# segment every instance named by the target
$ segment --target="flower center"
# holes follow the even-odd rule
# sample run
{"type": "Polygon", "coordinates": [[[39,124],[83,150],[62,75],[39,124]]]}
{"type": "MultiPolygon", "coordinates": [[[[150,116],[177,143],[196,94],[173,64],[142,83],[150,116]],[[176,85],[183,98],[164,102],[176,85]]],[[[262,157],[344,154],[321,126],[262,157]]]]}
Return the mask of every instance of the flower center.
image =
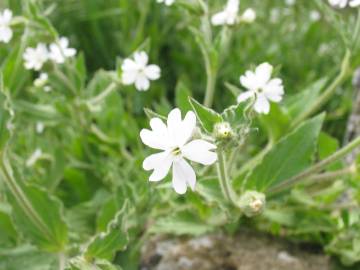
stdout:
{"type": "Polygon", "coordinates": [[[176,148],[172,150],[172,154],[175,156],[177,156],[181,155],[181,149],[178,147],[176,147],[176,148]]]}

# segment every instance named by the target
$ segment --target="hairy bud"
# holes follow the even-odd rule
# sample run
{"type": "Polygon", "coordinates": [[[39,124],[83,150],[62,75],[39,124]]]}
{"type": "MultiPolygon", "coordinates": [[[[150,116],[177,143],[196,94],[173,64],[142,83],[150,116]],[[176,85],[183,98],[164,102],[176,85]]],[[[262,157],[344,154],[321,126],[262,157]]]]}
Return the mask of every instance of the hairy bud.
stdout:
{"type": "Polygon", "coordinates": [[[222,122],[217,124],[216,124],[214,128],[214,135],[217,140],[228,140],[234,137],[234,133],[229,123],[227,122],[222,122]]]}
{"type": "Polygon", "coordinates": [[[240,198],[238,202],[238,204],[240,208],[247,217],[253,217],[260,214],[264,211],[266,203],[266,201],[265,194],[255,191],[246,191],[240,198]]]}

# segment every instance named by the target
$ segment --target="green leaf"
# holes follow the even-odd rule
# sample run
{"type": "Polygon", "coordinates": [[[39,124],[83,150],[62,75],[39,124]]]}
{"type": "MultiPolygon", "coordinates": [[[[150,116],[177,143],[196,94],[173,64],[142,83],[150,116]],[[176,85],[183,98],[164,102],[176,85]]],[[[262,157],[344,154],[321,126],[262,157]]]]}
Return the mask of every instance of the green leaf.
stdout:
{"type": "Polygon", "coordinates": [[[218,123],[223,121],[223,120],[222,116],[213,110],[201,104],[194,99],[190,97],[189,96],[189,101],[193,109],[194,110],[201,125],[207,132],[212,133],[214,125],[218,123]]]}
{"type": "MultiPolygon", "coordinates": [[[[318,144],[318,152],[319,160],[322,160],[326,158],[338,150],[340,145],[339,146],[339,141],[335,138],[324,132],[321,132],[319,137],[318,144]]],[[[334,170],[339,169],[342,167],[342,162],[339,162],[339,161],[329,166],[329,168],[334,170]]]]}
{"type": "Polygon", "coordinates": [[[52,252],[56,252],[63,251],[67,242],[67,227],[61,214],[61,203],[53,197],[46,191],[37,187],[26,184],[19,181],[15,180],[12,170],[6,159],[2,161],[0,172],[0,179],[5,182],[9,190],[8,194],[9,200],[12,206],[14,221],[17,229],[19,230],[28,238],[41,249],[52,252]]]}
{"type": "Polygon", "coordinates": [[[304,110],[304,108],[306,108],[312,106],[316,101],[321,91],[325,86],[328,80],[327,78],[321,78],[313,83],[304,90],[297,94],[287,99],[286,98],[285,105],[288,110],[288,112],[291,118],[295,118],[301,114],[304,110]]]}
{"type": "Polygon", "coordinates": [[[205,223],[191,213],[187,212],[188,211],[183,211],[166,217],[160,218],[157,221],[150,229],[150,232],[155,233],[161,234],[168,233],[176,235],[201,235],[208,232],[213,231],[214,227],[205,223]]]}
{"type": "Polygon", "coordinates": [[[84,255],[87,260],[91,260],[95,258],[99,259],[112,260],[115,255],[117,251],[123,250],[127,247],[129,240],[127,230],[126,223],[128,208],[128,202],[126,201],[123,206],[121,210],[117,213],[114,219],[108,224],[107,231],[99,233],[90,243],[85,252],[84,255]]]}
{"type": "Polygon", "coordinates": [[[192,108],[189,102],[189,99],[187,99],[191,96],[191,92],[187,87],[184,82],[180,80],[177,84],[175,92],[176,92],[176,100],[175,100],[177,107],[178,107],[182,110],[187,111],[192,110],[192,108]]]}
{"type": "Polygon", "coordinates": [[[324,118],[324,113],[307,121],[291,133],[286,136],[277,143],[264,157],[261,163],[256,166],[246,180],[246,184],[247,188],[262,191],[264,191],[270,187],[276,185],[289,178],[301,172],[309,166],[311,165],[316,148],[316,142],[319,135],[324,118]]]}
{"type": "Polygon", "coordinates": [[[8,129],[8,125],[10,117],[10,114],[8,109],[7,109],[9,105],[8,102],[9,102],[8,97],[4,94],[7,94],[4,92],[3,77],[1,73],[0,74],[0,153],[1,153],[10,136],[10,133],[8,129]]]}
{"type": "Polygon", "coordinates": [[[109,261],[105,260],[96,260],[93,262],[89,262],[84,259],[85,258],[79,257],[78,257],[71,259],[69,267],[66,268],[66,270],[119,270],[123,269],[119,266],[112,265],[109,261]]]}

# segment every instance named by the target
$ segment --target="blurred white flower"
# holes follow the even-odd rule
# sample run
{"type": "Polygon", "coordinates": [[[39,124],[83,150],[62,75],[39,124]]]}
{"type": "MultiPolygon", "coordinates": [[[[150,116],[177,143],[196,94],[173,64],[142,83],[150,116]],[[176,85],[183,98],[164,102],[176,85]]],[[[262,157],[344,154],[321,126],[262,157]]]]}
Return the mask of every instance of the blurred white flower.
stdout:
{"type": "Polygon", "coordinates": [[[150,86],[150,80],[156,80],[160,78],[161,71],[159,66],[152,64],[148,66],[148,55],[143,51],[134,53],[134,60],[128,58],[123,61],[122,68],[122,80],[125,85],[135,84],[136,89],[140,91],[147,91],[150,86]]]}
{"type": "Polygon", "coordinates": [[[32,153],[32,154],[26,161],[26,165],[27,167],[31,167],[34,166],[34,165],[39,159],[42,155],[42,150],[38,148],[32,153]]]}
{"type": "Polygon", "coordinates": [[[175,1],[176,0],[157,0],[158,3],[166,3],[164,4],[168,6],[172,5],[175,1]]]}
{"type": "Polygon", "coordinates": [[[36,48],[26,48],[26,49],[23,55],[23,58],[25,61],[24,65],[26,69],[32,69],[37,70],[37,71],[41,69],[43,65],[48,59],[48,51],[46,45],[42,43],[39,43],[36,48]]]}
{"type": "Polygon", "coordinates": [[[291,6],[295,5],[296,1],[297,0],[285,0],[285,4],[289,6],[291,6]]]}
{"type": "Polygon", "coordinates": [[[240,21],[247,23],[251,23],[255,21],[256,17],[256,12],[251,8],[247,8],[249,9],[246,9],[242,15],[241,14],[240,21]]]}
{"type": "Polygon", "coordinates": [[[59,64],[61,64],[65,62],[66,58],[70,58],[75,56],[76,54],[76,49],[72,48],[69,48],[69,42],[68,38],[64,37],[61,37],[57,43],[54,43],[50,44],[50,49],[49,58],[55,62],[59,64]]]}
{"type": "Polygon", "coordinates": [[[190,110],[182,121],[180,109],[176,108],[169,113],[167,120],[167,126],[160,118],[155,118],[151,119],[150,124],[152,130],[144,129],[140,132],[141,139],[144,144],[152,148],[162,150],[162,152],[151,155],[144,160],[143,167],[146,171],[153,170],[153,171],[148,181],[159,181],[165,178],[172,165],[172,183],[173,187],[177,193],[182,194],[186,192],[188,186],[193,190],[195,189],[196,179],[196,175],[193,169],[185,159],[185,158],[204,165],[210,165],[216,162],[218,155],[210,150],[215,150],[216,146],[202,139],[191,140],[196,124],[196,115],[190,110]]]}
{"type": "Polygon", "coordinates": [[[35,128],[35,129],[38,134],[42,134],[45,128],[44,124],[42,123],[44,122],[37,122],[35,128]]]}
{"type": "Polygon", "coordinates": [[[360,0],[328,0],[329,4],[334,7],[337,8],[345,8],[348,4],[351,7],[356,7],[360,6],[360,0]]]}
{"type": "Polygon", "coordinates": [[[310,20],[314,22],[316,22],[320,20],[321,19],[321,15],[317,10],[313,10],[311,11],[310,12],[310,20]]]}
{"type": "Polygon", "coordinates": [[[236,22],[239,9],[240,0],[228,0],[228,1],[224,9],[224,10],[221,11],[213,15],[211,19],[212,24],[216,26],[219,25],[234,25],[236,22]]]}
{"type": "Polygon", "coordinates": [[[10,25],[12,18],[12,11],[8,9],[6,9],[1,13],[0,11],[0,42],[8,43],[11,39],[13,35],[12,28],[11,30],[10,25]]]}
{"type": "Polygon", "coordinates": [[[284,93],[284,88],[282,84],[282,80],[278,78],[271,79],[271,75],[274,68],[268,63],[264,63],[256,67],[255,72],[251,71],[248,71],[242,76],[240,78],[241,85],[249,90],[239,95],[237,99],[238,103],[243,102],[250,98],[255,98],[254,109],[256,112],[261,113],[268,114],[270,110],[270,101],[275,102],[280,102],[284,93]]]}

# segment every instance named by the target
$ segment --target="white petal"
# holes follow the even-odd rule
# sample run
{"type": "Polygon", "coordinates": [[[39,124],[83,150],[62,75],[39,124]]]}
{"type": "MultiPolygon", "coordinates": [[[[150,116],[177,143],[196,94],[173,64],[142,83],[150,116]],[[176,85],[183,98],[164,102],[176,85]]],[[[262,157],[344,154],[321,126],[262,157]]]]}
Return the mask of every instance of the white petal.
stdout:
{"type": "Polygon", "coordinates": [[[270,79],[273,68],[270,64],[266,63],[263,63],[258,66],[255,71],[257,83],[261,87],[267,83],[270,79]]]}
{"type": "Polygon", "coordinates": [[[227,13],[223,11],[218,13],[217,13],[212,16],[211,20],[212,24],[216,26],[219,25],[224,25],[226,23],[227,17],[227,13]]]}
{"type": "Polygon", "coordinates": [[[196,116],[194,112],[192,111],[188,111],[183,121],[182,122],[179,132],[177,134],[176,141],[178,146],[180,147],[184,145],[192,136],[195,128],[196,126],[196,116]]]}
{"type": "Polygon", "coordinates": [[[136,52],[134,55],[134,59],[137,65],[141,66],[141,67],[145,68],[148,62],[148,56],[146,52],[142,51],[140,52],[136,52]]]}
{"type": "Polygon", "coordinates": [[[247,89],[252,90],[253,90],[257,89],[258,85],[257,79],[254,72],[250,71],[246,71],[245,75],[243,75],[240,77],[240,81],[241,85],[247,89]]]}
{"type": "Polygon", "coordinates": [[[202,140],[193,140],[187,144],[181,149],[182,151],[183,156],[192,161],[205,165],[210,165],[217,161],[217,155],[215,152],[209,151],[216,149],[216,146],[206,141],[202,140]]]}
{"type": "Polygon", "coordinates": [[[67,48],[64,52],[65,56],[68,57],[72,57],[76,55],[76,49],[72,48],[67,48]]]}
{"type": "Polygon", "coordinates": [[[138,74],[137,71],[125,71],[124,73],[123,71],[122,78],[122,82],[126,85],[130,85],[135,83],[136,79],[138,74]]]}
{"type": "Polygon", "coordinates": [[[6,24],[10,24],[12,17],[12,11],[8,9],[6,9],[3,11],[2,18],[2,23],[6,24]]]}
{"type": "Polygon", "coordinates": [[[349,4],[350,7],[356,7],[360,6],[360,0],[352,0],[349,4]]]}
{"type": "Polygon", "coordinates": [[[135,81],[135,86],[137,90],[142,91],[146,91],[148,90],[150,86],[150,82],[148,78],[143,74],[138,74],[135,81]]]}
{"type": "Polygon", "coordinates": [[[122,70],[123,72],[130,71],[138,71],[138,65],[131,59],[125,59],[122,64],[122,70]]]}
{"type": "Polygon", "coordinates": [[[180,109],[176,108],[168,113],[167,124],[169,135],[172,138],[176,138],[181,128],[182,121],[181,117],[181,113],[180,109]]]}
{"type": "Polygon", "coordinates": [[[150,65],[146,67],[144,71],[146,76],[151,80],[156,80],[160,78],[160,72],[161,72],[160,68],[156,65],[150,65]]]}
{"type": "Polygon", "coordinates": [[[258,95],[255,102],[254,107],[255,111],[259,113],[261,113],[268,114],[270,110],[270,104],[265,95],[263,94],[258,94],[258,95]]]}
{"type": "Polygon", "coordinates": [[[196,177],[195,173],[193,169],[184,159],[181,159],[177,161],[174,161],[173,166],[173,177],[172,182],[174,190],[179,194],[183,194],[186,193],[187,187],[188,186],[190,186],[193,191],[195,188],[196,181],[196,177]]]}
{"type": "Polygon", "coordinates": [[[160,130],[153,130],[153,131],[146,129],[142,129],[140,133],[140,137],[143,143],[148,146],[155,149],[165,150],[169,149],[170,142],[169,141],[167,134],[165,134],[160,130]]]}
{"type": "Polygon", "coordinates": [[[159,118],[152,118],[150,121],[150,125],[153,131],[155,131],[165,134],[167,134],[167,128],[164,122],[159,118]]]}
{"type": "Polygon", "coordinates": [[[228,0],[226,7],[226,10],[232,11],[236,11],[237,12],[239,8],[240,2],[240,0],[228,0]]]}
{"type": "Polygon", "coordinates": [[[68,38],[64,37],[62,37],[59,39],[59,43],[61,47],[61,48],[66,49],[68,47],[69,43],[69,42],[68,38]]]}
{"type": "Polygon", "coordinates": [[[267,98],[268,99],[274,102],[280,102],[284,93],[284,88],[282,84],[282,80],[277,78],[273,79],[264,87],[264,93],[267,98]]]}
{"type": "Polygon", "coordinates": [[[143,168],[148,171],[149,170],[153,170],[153,172],[150,177],[148,181],[159,181],[166,177],[169,171],[173,161],[173,157],[167,150],[163,152],[151,155],[144,160],[143,164],[143,168]]]}
{"type": "Polygon", "coordinates": [[[12,28],[6,27],[0,27],[0,42],[8,43],[11,39],[13,35],[13,33],[11,29],[12,28]]]}
{"type": "Polygon", "coordinates": [[[254,96],[255,93],[252,91],[248,91],[241,93],[237,98],[237,102],[240,103],[245,101],[250,98],[254,96]]]}

